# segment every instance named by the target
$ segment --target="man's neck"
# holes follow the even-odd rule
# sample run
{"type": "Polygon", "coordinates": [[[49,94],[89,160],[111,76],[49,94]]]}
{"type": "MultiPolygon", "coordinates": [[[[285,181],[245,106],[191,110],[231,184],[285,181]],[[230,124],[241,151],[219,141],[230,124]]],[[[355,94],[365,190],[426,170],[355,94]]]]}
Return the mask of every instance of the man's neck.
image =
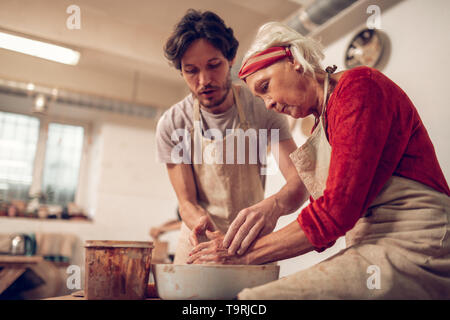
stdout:
{"type": "Polygon", "coordinates": [[[215,106],[211,108],[207,108],[200,104],[201,109],[205,111],[210,113],[217,114],[223,113],[229,110],[234,104],[234,98],[233,91],[230,87],[230,89],[225,100],[219,105],[215,106]]]}

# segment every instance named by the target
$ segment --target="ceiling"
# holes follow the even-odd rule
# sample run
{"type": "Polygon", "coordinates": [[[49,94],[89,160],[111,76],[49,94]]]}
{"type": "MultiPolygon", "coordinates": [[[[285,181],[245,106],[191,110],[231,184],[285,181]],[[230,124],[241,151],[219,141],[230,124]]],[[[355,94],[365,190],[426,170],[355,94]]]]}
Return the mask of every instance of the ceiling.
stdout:
{"type": "Polygon", "coordinates": [[[35,38],[61,44],[78,49],[81,53],[80,67],[110,70],[131,70],[169,81],[180,82],[179,73],[169,66],[163,55],[163,46],[174,26],[189,8],[214,11],[220,15],[229,26],[233,28],[236,36],[240,42],[238,57],[243,55],[259,26],[267,21],[284,19],[302,6],[308,4],[311,0],[223,0],[219,1],[203,0],[79,0],[1,0],[0,5],[0,28],[35,38]],[[65,11],[72,4],[78,5],[81,13],[81,29],[72,31],[66,27],[66,21],[71,14],[65,11]]]}
{"type": "MultiPolygon", "coordinates": [[[[78,66],[69,66],[5,50],[0,49],[0,80],[11,80],[22,84],[33,83],[44,87],[124,101],[164,109],[169,107],[184,97],[188,90],[179,72],[170,66],[163,53],[163,47],[175,25],[189,8],[213,11],[223,18],[226,24],[231,27],[240,43],[232,76],[236,74],[243,55],[253,39],[259,26],[269,21],[287,21],[298,14],[299,10],[312,4],[315,0],[19,0],[0,0],[0,30],[6,31],[32,38],[66,46],[80,51],[81,57],[78,66]],[[67,11],[68,7],[75,4],[80,8],[81,24],[79,29],[72,30],[67,27],[67,22],[72,13],[67,11]]],[[[309,36],[318,39],[325,47],[357,26],[363,24],[367,18],[366,10],[373,0],[359,0],[354,4],[311,32],[309,36]]],[[[403,0],[376,0],[383,13],[390,7],[403,0]]]]}

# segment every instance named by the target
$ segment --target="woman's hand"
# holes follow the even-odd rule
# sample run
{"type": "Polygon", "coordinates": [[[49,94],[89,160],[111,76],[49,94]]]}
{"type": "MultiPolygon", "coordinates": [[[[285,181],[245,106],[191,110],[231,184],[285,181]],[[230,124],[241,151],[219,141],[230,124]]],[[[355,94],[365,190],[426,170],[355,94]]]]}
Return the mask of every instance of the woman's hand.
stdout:
{"type": "Polygon", "coordinates": [[[189,256],[190,256],[186,263],[191,264],[247,264],[246,257],[244,256],[238,256],[234,254],[229,254],[227,249],[223,247],[223,242],[224,236],[219,231],[211,232],[206,230],[206,235],[210,241],[201,243],[194,247],[189,256]]]}
{"type": "Polygon", "coordinates": [[[256,238],[269,234],[274,230],[279,216],[279,208],[277,207],[276,198],[268,198],[248,208],[241,210],[230,226],[225,236],[223,243],[224,249],[228,248],[228,252],[232,255],[236,254],[243,255],[256,238]]]}

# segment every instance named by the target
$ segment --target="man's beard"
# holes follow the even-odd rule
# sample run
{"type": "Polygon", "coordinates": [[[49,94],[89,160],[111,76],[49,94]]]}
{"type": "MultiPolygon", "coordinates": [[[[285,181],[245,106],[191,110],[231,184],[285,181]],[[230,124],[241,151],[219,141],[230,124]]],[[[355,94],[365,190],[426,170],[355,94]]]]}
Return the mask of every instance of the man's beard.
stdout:
{"type": "Polygon", "coordinates": [[[193,94],[199,101],[202,106],[209,109],[221,105],[226,99],[230,91],[232,83],[230,73],[230,71],[227,76],[227,80],[223,86],[221,87],[207,86],[203,88],[201,88],[200,92],[204,90],[211,89],[219,90],[221,91],[225,91],[225,93],[219,98],[214,100],[202,99],[198,95],[191,91],[193,94]]]}

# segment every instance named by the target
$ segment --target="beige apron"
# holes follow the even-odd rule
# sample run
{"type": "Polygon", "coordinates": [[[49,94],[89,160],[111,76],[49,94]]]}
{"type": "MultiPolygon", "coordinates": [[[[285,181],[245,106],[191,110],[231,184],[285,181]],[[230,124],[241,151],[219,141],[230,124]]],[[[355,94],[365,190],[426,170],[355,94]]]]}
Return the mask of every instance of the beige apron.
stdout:
{"type": "MultiPolygon", "coordinates": [[[[239,299],[450,299],[450,239],[449,235],[450,205],[450,197],[418,182],[397,176],[392,176],[363,216],[346,235],[346,248],[335,255],[311,267],[268,284],[251,289],[244,289],[239,295],[239,299]]],[[[323,112],[321,122],[304,145],[291,154],[291,158],[311,195],[316,199],[323,194],[328,173],[331,149],[325,134],[323,112]]]]}
{"type": "MultiPolygon", "coordinates": [[[[245,158],[240,158],[242,163],[238,163],[238,139],[236,129],[241,129],[245,131],[251,128],[245,116],[239,97],[239,87],[233,85],[232,89],[240,122],[237,128],[233,128],[232,133],[227,135],[221,140],[214,140],[204,137],[202,133],[200,108],[198,100],[194,98],[194,126],[191,132],[192,142],[192,149],[191,159],[202,157],[202,163],[198,164],[194,160],[192,165],[194,178],[197,190],[197,201],[207,211],[215,227],[224,234],[238,213],[243,209],[255,204],[264,199],[264,176],[260,176],[261,165],[259,161],[254,164],[250,164],[250,137],[245,137],[245,152],[242,153],[245,158]],[[199,142],[204,153],[199,155],[195,146],[199,142]],[[223,161],[211,161],[206,158],[210,155],[215,156],[223,161]],[[226,159],[227,155],[233,158],[226,159]],[[234,154],[230,151],[234,148],[234,154]]],[[[192,247],[189,241],[190,230],[183,222],[175,255],[174,264],[185,264],[192,247]]]]}

